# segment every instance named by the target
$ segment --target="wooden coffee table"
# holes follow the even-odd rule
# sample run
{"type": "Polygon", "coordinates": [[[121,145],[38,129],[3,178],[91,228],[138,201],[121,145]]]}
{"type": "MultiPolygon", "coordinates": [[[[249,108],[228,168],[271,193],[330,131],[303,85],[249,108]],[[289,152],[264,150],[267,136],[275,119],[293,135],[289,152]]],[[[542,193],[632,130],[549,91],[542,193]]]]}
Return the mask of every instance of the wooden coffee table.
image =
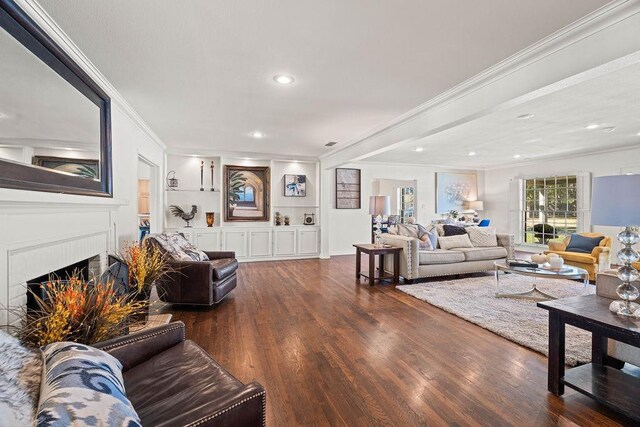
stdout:
{"type": "Polygon", "coordinates": [[[399,283],[399,277],[400,253],[403,248],[390,246],[388,247],[378,247],[373,244],[367,244],[356,244],[352,245],[356,248],[356,279],[360,279],[360,277],[364,277],[368,279],[371,286],[372,286],[376,280],[381,281],[386,281],[393,280],[393,283],[399,283]],[[388,254],[393,255],[394,257],[394,264],[393,275],[384,275],[384,256],[388,254]],[[369,275],[361,274],[361,256],[363,252],[369,255],[369,275]],[[380,274],[376,278],[375,271],[375,260],[376,254],[379,258],[380,274]]]}
{"type": "Polygon", "coordinates": [[[556,396],[562,395],[566,385],[627,416],[640,422],[640,405],[637,400],[640,393],[640,377],[621,371],[612,366],[616,364],[608,355],[608,338],[640,348],[640,319],[632,319],[619,316],[609,311],[609,306],[612,300],[595,295],[586,295],[550,301],[540,302],[536,305],[549,311],[549,347],[548,370],[548,390],[556,396]],[[569,369],[565,373],[565,325],[570,325],[592,332],[592,363],[569,369]]]}

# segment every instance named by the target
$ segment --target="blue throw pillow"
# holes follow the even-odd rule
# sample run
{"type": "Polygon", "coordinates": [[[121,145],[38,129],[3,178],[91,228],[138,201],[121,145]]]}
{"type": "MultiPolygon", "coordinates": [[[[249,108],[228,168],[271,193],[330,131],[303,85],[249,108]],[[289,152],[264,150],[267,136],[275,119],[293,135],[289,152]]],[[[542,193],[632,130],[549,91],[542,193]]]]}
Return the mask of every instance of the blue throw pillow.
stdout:
{"type": "Polygon", "coordinates": [[[603,236],[599,237],[588,237],[582,236],[578,234],[571,234],[570,241],[566,249],[567,252],[571,252],[584,253],[591,254],[594,248],[598,246],[604,238],[603,236]]]}
{"type": "Polygon", "coordinates": [[[141,422],[130,401],[126,398],[120,362],[108,353],[89,346],[70,342],[59,342],[47,346],[44,350],[44,373],[37,416],[37,427],[90,426],[119,427],[141,427],[141,422]]]}

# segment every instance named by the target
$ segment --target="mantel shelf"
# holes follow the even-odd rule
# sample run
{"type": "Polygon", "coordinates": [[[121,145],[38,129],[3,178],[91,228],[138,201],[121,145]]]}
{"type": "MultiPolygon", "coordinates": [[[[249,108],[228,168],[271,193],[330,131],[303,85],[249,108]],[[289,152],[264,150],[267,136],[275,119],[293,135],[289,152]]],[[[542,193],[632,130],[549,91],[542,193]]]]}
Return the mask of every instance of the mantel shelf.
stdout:
{"type": "Polygon", "coordinates": [[[297,206],[291,205],[274,205],[273,208],[308,208],[310,209],[315,208],[319,208],[319,206],[315,205],[301,205],[297,206]]]}
{"type": "Polygon", "coordinates": [[[220,190],[216,190],[212,191],[209,189],[202,190],[196,189],[181,189],[175,190],[165,189],[165,192],[170,193],[184,192],[197,193],[220,193],[220,190]]]}

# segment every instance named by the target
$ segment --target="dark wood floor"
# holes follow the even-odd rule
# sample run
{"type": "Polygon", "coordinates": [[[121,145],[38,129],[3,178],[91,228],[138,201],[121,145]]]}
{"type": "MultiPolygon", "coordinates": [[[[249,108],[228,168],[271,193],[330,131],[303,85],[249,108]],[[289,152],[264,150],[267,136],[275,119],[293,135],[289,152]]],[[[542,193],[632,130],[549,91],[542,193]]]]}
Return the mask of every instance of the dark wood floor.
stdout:
{"type": "Polygon", "coordinates": [[[239,287],[216,308],[204,310],[173,310],[174,319],[186,323],[188,338],[193,339],[241,381],[258,380],[267,390],[267,422],[269,426],[321,425],[371,426],[452,425],[517,425],[522,426],[573,425],[590,426],[631,424],[590,399],[570,390],[560,399],[546,391],[546,358],[457,317],[400,292],[390,285],[371,287],[354,279],[355,257],[346,256],[323,260],[305,260],[241,264],[239,271],[239,287]]]}

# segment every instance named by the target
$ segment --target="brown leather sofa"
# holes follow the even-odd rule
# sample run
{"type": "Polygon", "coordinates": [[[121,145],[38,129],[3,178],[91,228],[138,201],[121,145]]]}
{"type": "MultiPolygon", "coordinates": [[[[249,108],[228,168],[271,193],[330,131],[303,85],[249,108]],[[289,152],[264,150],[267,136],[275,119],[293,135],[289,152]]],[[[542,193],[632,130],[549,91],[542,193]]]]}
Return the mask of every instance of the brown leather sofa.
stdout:
{"type": "Polygon", "coordinates": [[[237,286],[237,274],[238,262],[233,251],[204,251],[210,261],[187,261],[174,259],[154,240],[153,235],[149,235],[145,240],[145,244],[152,244],[161,249],[165,255],[172,270],[157,283],[158,295],[163,302],[174,304],[211,306],[218,303],[237,286]]]}
{"type": "Polygon", "coordinates": [[[123,374],[126,393],[145,427],[214,426],[220,427],[233,426],[265,426],[266,391],[258,382],[252,382],[245,385],[231,375],[194,342],[185,339],[185,328],[183,322],[174,322],[169,324],[109,340],[95,345],[118,359],[123,364],[123,374]]]}

